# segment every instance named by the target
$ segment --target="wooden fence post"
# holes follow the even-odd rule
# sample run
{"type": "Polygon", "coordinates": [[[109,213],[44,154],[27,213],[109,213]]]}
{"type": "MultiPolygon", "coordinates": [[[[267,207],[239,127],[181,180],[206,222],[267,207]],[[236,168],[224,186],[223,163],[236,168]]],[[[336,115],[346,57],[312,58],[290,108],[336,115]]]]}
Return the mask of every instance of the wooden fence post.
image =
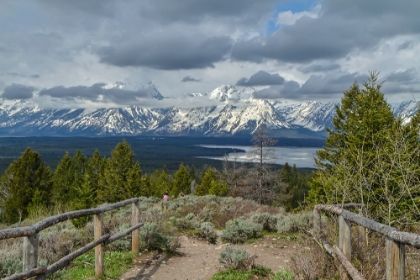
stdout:
{"type": "MultiPolygon", "coordinates": [[[[134,226],[140,223],[139,206],[140,201],[136,201],[138,202],[133,202],[132,207],[132,226],[134,226]]],[[[132,251],[136,253],[140,252],[139,251],[139,229],[136,229],[132,231],[132,251]]]]}
{"type": "MultiPolygon", "coordinates": [[[[102,243],[96,246],[95,247],[95,272],[96,276],[101,277],[104,275],[104,244],[102,243]]],[[[102,220],[102,213],[100,213],[94,215],[94,240],[98,240],[102,235],[102,227],[103,229],[102,220]]]]}
{"type": "Polygon", "coordinates": [[[341,216],[339,216],[339,247],[340,249],[348,260],[351,261],[351,226],[350,222],[346,220],[341,216]]]}
{"type": "Polygon", "coordinates": [[[313,226],[314,236],[318,238],[320,237],[321,231],[321,216],[320,211],[314,208],[313,213],[313,226]]]}
{"type": "Polygon", "coordinates": [[[405,277],[405,244],[400,244],[392,240],[388,239],[386,241],[386,280],[403,280],[405,277]]]}
{"type": "Polygon", "coordinates": [[[23,247],[23,272],[25,272],[37,267],[38,257],[38,249],[39,235],[35,234],[29,237],[24,236],[23,247]]]}

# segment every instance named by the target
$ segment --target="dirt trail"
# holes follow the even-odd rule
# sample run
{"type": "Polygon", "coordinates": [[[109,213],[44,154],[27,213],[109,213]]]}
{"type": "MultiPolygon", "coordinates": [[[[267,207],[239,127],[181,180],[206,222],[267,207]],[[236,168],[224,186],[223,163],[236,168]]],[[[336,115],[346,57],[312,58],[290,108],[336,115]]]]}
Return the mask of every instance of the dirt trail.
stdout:
{"type": "MultiPolygon", "coordinates": [[[[137,258],[132,269],[119,278],[121,280],[130,280],[139,279],[146,280],[150,279],[157,280],[204,280],[209,279],[222,268],[218,261],[222,250],[227,246],[234,246],[229,244],[210,244],[205,241],[183,235],[180,239],[181,246],[179,250],[183,255],[169,257],[165,255],[153,254],[152,253],[141,255],[137,258]]],[[[251,255],[257,255],[255,263],[270,268],[274,272],[284,268],[288,269],[290,266],[290,260],[296,250],[297,242],[292,242],[284,238],[278,238],[271,236],[266,236],[251,244],[233,245],[237,247],[244,249],[251,255]]]]}

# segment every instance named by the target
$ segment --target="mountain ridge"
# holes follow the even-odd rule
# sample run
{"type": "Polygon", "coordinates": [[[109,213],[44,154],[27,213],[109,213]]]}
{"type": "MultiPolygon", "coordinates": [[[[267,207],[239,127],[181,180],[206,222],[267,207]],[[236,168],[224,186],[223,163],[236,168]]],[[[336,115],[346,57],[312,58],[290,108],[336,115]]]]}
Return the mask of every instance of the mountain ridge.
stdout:
{"type": "MultiPolygon", "coordinates": [[[[90,111],[85,108],[76,108],[60,109],[42,108],[32,102],[24,100],[8,100],[0,99],[0,136],[111,136],[115,135],[203,136],[237,136],[250,135],[260,123],[265,123],[273,136],[292,137],[322,138],[326,136],[324,127],[332,127],[332,119],[335,114],[335,103],[314,101],[307,101],[297,104],[276,100],[259,99],[253,98],[252,93],[240,90],[230,85],[224,85],[204,94],[199,93],[187,94],[188,98],[209,98],[209,105],[189,108],[174,107],[164,108],[148,108],[136,105],[114,108],[102,108],[90,111]]],[[[418,104],[414,101],[404,101],[398,106],[394,108],[394,113],[408,122],[418,109],[418,104]]],[[[151,98],[158,100],[169,99],[161,95],[153,83],[144,86],[151,98]]],[[[124,87],[124,83],[119,82],[105,87],[119,90],[124,87]]]]}

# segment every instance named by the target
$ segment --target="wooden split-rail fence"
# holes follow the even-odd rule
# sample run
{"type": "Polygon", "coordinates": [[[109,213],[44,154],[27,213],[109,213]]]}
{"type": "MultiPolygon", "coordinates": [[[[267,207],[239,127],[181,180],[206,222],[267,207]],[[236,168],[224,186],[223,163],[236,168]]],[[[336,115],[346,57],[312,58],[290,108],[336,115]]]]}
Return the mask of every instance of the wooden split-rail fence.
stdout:
{"type": "Polygon", "coordinates": [[[401,280],[405,279],[405,245],[411,246],[418,249],[420,248],[420,235],[399,231],[392,227],[382,224],[358,214],[349,211],[343,208],[350,208],[359,207],[364,211],[364,206],[360,204],[346,204],[342,205],[316,205],[313,210],[314,220],[314,234],[317,239],[320,239],[325,250],[339,260],[349,276],[353,279],[361,280],[366,278],[351,264],[351,245],[352,241],[351,236],[351,223],[356,224],[364,235],[366,229],[377,232],[386,238],[386,280],[401,280]],[[339,216],[339,246],[330,246],[321,239],[322,234],[321,213],[322,211],[334,214],[339,216]]]}
{"type": "Polygon", "coordinates": [[[139,251],[139,228],[144,224],[140,222],[139,203],[139,198],[133,198],[124,201],[92,209],[85,209],[52,216],[30,226],[15,228],[11,228],[0,231],[0,240],[23,237],[23,272],[4,278],[4,280],[25,279],[31,278],[40,279],[44,279],[58,270],[63,268],[69,264],[76,258],[94,248],[95,250],[95,274],[100,277],[104,275],[104,246],[117,240],[131,233],[132,235],[132,251],[138,253],[139,251]],[[93,215],[94,231],[94,241],[65,256],[56,262],[46,267],[38,267],[38,252],[39,232],[58,223],[72,219],[93,215]],[[112,236],[108,234],[102,235],[102,230],[103,226],[102,219],[102,213],[126,206],[132,204],[132,226],[123,232],[112,236]]]}

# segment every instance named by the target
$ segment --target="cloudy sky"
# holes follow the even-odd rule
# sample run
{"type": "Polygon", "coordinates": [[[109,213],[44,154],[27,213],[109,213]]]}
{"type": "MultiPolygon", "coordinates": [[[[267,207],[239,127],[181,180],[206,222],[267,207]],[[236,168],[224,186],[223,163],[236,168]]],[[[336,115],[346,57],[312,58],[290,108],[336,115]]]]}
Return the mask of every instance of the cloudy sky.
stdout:
{"type": "Polygon", "coordinates": [[[355,81],[360,82],[367,80],[369,71],[379,71],[385,95],[390,104],[413,99],[420,100],[420,0],[260,0],[125,0],[1,0],[0,5],[0,94],[3,99],[30,99],[45,107],[78,107],[82,106],[103,107],[138,105],[154,106],[147,96],[149,81],[165,96],[170,97],[165,103],[182,102],[187,93],[208,92],[224,84],[231,84],[240,89],[255,90],[254,98],[282,99],[299,102],[309,100],[339,102],[343,92],[355,81]],[[127,84],[123,89],[103,89],[104,85],[118,81],[127,84]]]}

